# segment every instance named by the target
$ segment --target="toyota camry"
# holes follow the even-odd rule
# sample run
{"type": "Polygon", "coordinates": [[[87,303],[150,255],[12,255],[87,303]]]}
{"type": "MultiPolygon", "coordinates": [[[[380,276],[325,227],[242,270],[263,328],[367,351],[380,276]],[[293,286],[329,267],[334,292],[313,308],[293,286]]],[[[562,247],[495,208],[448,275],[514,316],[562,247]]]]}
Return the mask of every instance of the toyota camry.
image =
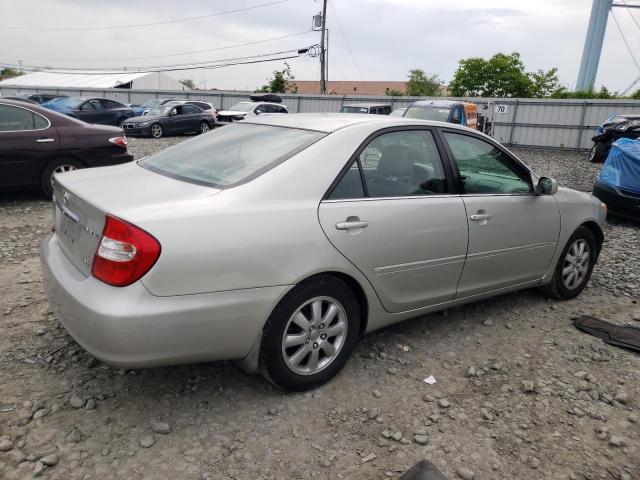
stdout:
{"type": "Polygon", "coordinates": [[[591,195],[559,187],[554,179],[537,175],[505,148],[481,133],[451,124],[378,115],[297,114],[257,117],[193,138],[134,163],[55,175],[55,231],[40,247],[49,302],[62,323],[79,344],[105,363],[131,368],[225,359],[235,359],[249,372],[260,372],[284,390],[304,390],[326,382],[340,371],[363,334],[399,321],[519,289],[536,287],[557,300],[575,298],[587,284],[602,245],[606,206],[591,195]]]}

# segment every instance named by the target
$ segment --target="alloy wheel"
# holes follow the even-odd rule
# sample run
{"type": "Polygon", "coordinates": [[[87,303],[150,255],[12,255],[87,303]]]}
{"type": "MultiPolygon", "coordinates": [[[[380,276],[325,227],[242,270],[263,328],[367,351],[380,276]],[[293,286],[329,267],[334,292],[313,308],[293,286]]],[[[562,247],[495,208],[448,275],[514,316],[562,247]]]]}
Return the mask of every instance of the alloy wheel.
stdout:
{"type": "Polygon", "coordinates": [[[562,274],[563,285],[570,290],[574,290],[580,286],[588,273],[590,264],[590,250],[588,242],[584,239],[577,239],[568,250],[563,263],[562,274]]]}
{"type": "Polygon", "coordinates": [[[202,122],[200,126],[200,129],[201,133],[207,133],[210,129],[209,124],[206,122],[202,122]]]}
{"type": "Polygon", "coordinates": [[[57,173],[64,173],[78,169],[75,166],[67,164],[57,166],[54,170],[53,169],[50,179],[50,181],[53,188],[54,182],[54,175],[57,173]]]}
{"type": "Polygon", "coordinates": [[[162,132],[162,128],[159,124],[155,124],[151,126],[151,134],[153,138],[159,138],[162,136],[163,130],[162,132]]]}
{"type": "Polygon", "coordinates": [[[313,375],[325,369],[338,357],[345,343],[347,336],[348,322],[346,313],[342,305],[334,298],[322,296],[310,299],[303,304],[291,315],[285,328],[282,340],[282,354],[288,368],[295,373],[301,375],[313,375]]]}

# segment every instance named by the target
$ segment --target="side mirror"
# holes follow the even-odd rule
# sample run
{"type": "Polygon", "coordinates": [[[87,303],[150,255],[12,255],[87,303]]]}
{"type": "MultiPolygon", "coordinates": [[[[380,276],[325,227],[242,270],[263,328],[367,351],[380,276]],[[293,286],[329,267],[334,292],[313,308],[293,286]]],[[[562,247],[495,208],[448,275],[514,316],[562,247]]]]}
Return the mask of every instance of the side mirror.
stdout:
{"type": "Polygon", "coordinates": [[[261,115],[259,114],[264,113],[262,109],[257,109],[253,112],[257,115],[261,115]]]}
{"type": "Polygon", "coordinates": [[[541,177],[538,182],[536,189],[536,195],[553,195],[557,193],[558,189],[558,185],[556,180],[552,178],[548,177],[541,177]]]}

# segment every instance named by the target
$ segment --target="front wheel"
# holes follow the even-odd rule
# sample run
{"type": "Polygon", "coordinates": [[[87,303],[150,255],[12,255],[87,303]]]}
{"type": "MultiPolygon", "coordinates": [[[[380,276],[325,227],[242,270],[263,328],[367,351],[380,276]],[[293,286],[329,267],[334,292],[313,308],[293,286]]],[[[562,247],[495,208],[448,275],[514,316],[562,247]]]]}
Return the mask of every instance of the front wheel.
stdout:
{"type": "Polygon", "coordinates": [[[361,313],[358,302],[348,285],[336,278],[329,276],[318,276],[299,285],[283,298],[271,314],[264,328],[260,354],[260,365],[262,373],[271,381],[282,389],[292,391],[302,391],[318,386],[330,380],[342,369],[356,345],[360,334],[361,313]]]}
{"type": "Polygon", "coordinates": [[[597,247],[595,237],[587,227],[579,227],[569,239],[559,259],[550,283],[542,287],[542,292],[553,298],[564,300],[575,298],[581,293],[590,279],[597,257],[597,247]]]}
{"type": "Polygon", "coordinates": [[[150,128],[151,137],[156,138],[161,138],[163,135],[163,129],[161,125],[157,123],[154,123],[150,128]]]}
{"type": "Polygon", "coordinates": [[[200,124],[200,130],[199,130],[201,134],[209,132],[210,128],[209,123],[206,121],[202,121],[200,124]]]}
{"type": "Polygon", "coordinates": [[[53,194],[54,176],[56,174],[60,174],[75,170],[83,167],[82,163],[72,158],[63,158],[59,159],[55,159],[49,162],[42,171],[40,185],[41,190],[47,199],[51,199],[53,194]]]}

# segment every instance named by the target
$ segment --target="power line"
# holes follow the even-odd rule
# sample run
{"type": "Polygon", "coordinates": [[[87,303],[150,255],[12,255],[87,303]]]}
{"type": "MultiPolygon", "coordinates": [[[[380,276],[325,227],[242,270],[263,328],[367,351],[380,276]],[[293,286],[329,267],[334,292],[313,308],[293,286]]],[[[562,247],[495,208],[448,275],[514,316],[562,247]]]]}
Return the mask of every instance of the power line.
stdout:
{"type": "MultiPolygon", "coordinates": [[[[258,55],[214,60],[203,62],[153,66],[141,68],[133,70],[111,69],[106,68],[100,69],[74,69],[62,67],[43,67],[31,65],[22,66],[22,70],[32,72],[45,71],[49,73],[99,75],[131,73],[147,73],[169,71],[191,70],[203,68],[208,69],[219,68],[223,66],[256,63],[294,58],[309,52],[313,46],[300,49],[294,49],[282,51],[266,53],[258,55]],[[279,58],[263,58],[266,57],[277,57],[279,58]],[[288,54],[294,54],[289,56],[282,56],[288,54]]],[[[17,68],[16,64],[0,64],[1,67],[17,68]]]]}
{"type": "Polygon", "coordinates": [[[184,22],[236,13],[283,3],[289,0],[276,0],[270,2],[243,8],[207,14],[198,16],[140,24],[105,26],[104,27],[98,26],[87,27],[71,26],[58,26],[54,27],[40,26],[24,26],[0,25],[1,29],[27,30],[50,31],[85,31],[108,30],[117,30],[153,26],[184,22]]]}
{"type": "Polygon", "coordinates": [[[633,13],[632,10],[628,4],[624,1],[622,1],[622,3],[626,8],[626,10],[638,28],[640,29],[640,24],[633,13]]]}
{"type": "Polygon", "coordinates": [[[628,51],[637,69],[640,71],[640,64],[636,58],[624,34],[618,21],[614,11],[612,10],[611,9],[611,13],[618,30],[620,33],[628,51]]]}
{"type": "Polygon", "coordinates": [[[334,14],[343,38],[353,62],[355,68],[361,80],[363,80],[363,77],[361,73],[350,45],[344,30],[338,17],[337,12],[331,0],[328,1],[334,14]]]}
{"type": "MultiPolygon", "coordinates": [[[[174,56],[178,56],[203,53],[207,53],[215,51],[225,50],[239,47],[255,45],[265,43],[276,40],[298,36],[305,34],[312,33],[312,29],[306,31],[255,41],[208,49],[183,52],[179,52],[168,54],[148,56],[134,57],[114,58],[108,59],[92,60],[93,62],[116,61],[122,61],[148,59],[159,58],[164,58],[174,56]]],[[[64,62],[86,62],[86,59],[61,59],[37,57],[24,57],[31,60],[57,61],[64,62]]],[[[3,54],[5,56],[9,56],[11,55],[3,54]]]]}

